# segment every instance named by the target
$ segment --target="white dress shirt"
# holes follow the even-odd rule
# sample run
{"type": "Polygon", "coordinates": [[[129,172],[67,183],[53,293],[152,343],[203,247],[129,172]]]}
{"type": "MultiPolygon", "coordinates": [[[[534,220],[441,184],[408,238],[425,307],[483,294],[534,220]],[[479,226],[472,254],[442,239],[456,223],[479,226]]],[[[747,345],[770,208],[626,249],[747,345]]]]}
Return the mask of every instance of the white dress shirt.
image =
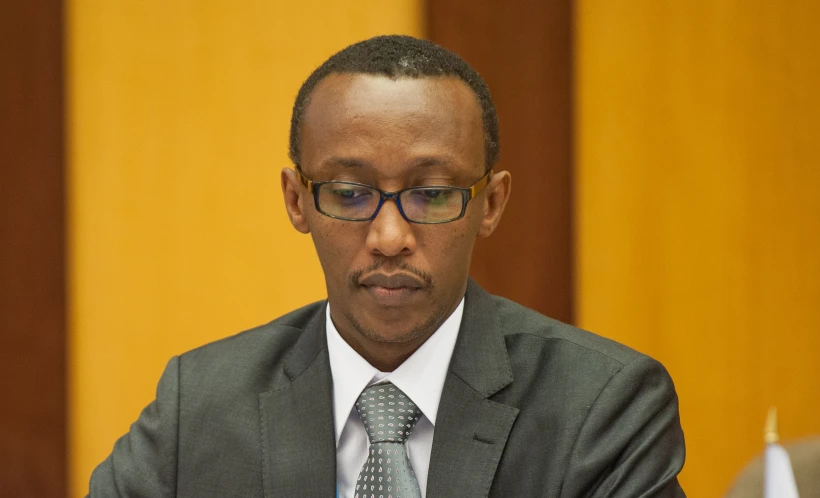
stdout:
{"type": "Polygon", "coordinates": [[[381,372],[371,365],[346,343],[339,334],[331,319],[329,304],[326,313],[326,325],[328,349],[333,382],[334,422],[336,442],[337,481],[339,498],[354,498],[358,475],[367,458],[369,442],[364,426],[354,406],[362,390],[371,385],[390,381],[410,398],[419,408],[423,415],[417,423],[406,443],[409,459],[419,483],[422,498],[426,497],[426,489],[436,417],[446,375],[462,319],[464,298],[439,329],[393,372],[381,372]]]}

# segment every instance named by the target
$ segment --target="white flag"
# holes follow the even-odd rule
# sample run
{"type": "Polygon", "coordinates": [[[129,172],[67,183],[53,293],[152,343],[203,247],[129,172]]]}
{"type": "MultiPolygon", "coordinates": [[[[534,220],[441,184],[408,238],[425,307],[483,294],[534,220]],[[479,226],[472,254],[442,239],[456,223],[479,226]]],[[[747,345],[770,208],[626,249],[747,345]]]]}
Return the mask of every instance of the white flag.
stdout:
{"type": "Polygon", "coordinates": [[[765,455],[764,480],[764,498],[799,498],[791,464],[788,454],[783,447],[776,443],[771,443],[766,446],[765,455]]]}

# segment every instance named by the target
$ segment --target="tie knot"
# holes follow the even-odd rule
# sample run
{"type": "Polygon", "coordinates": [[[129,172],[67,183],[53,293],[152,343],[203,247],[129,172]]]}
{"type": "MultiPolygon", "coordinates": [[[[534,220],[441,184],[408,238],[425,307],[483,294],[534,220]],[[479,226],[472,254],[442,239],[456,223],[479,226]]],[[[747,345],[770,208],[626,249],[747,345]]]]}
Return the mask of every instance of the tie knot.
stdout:
{"type": "Polygon", "coordinates": [[[421,412],[417,405],[399,389],[391,383],[372,385],[363,391],[356,403],[356,409],[363,422],[371,444],[378,442],[393,442],[404,443],[421,416],[421,412]]]}

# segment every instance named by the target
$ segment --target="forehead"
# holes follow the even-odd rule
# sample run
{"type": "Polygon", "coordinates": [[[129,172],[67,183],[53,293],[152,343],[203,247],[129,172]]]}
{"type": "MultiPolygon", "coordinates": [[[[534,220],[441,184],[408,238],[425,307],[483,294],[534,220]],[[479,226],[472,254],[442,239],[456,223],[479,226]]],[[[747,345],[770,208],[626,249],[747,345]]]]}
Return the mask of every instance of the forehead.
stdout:
{"type": "Polygon", "coordinates": [[[341,157],[373,164],[400,164],[413,161],[425,156],[447,157],[454,166],[483,169],[484,153],[484,140],[480,106],[474,93],[466,83],[454,77],[390,78],[384,76],[364,74],[331,74],[316,86],[313,92],[302,120],[300,136],[301,158],[304,165],[320,166],[330,157],[341,157]]]}

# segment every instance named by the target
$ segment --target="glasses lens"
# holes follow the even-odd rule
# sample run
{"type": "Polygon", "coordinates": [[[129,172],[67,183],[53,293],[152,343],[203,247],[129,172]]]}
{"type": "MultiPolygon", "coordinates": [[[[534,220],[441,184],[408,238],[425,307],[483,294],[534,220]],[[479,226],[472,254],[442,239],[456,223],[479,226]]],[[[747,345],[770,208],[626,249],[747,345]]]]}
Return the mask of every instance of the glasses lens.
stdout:
{"type": "Polygon", "coordinates": [[[461,190],[450,188],[421,187],[409,189],[403,192],[400,197],[401,204],[405,214],[410,220],[423,223],[435,223],[449,221],[460,217],[463,206],[464,198],[461,190]]]}
{"type": "Polygon", "coordinates": [[[354,220],[364,220],[371,217],[379,204],[380,194],[374,189],[364,186],[340,182],[320,184],[317,197],[320,211],[332,216],[354,220]]]}

